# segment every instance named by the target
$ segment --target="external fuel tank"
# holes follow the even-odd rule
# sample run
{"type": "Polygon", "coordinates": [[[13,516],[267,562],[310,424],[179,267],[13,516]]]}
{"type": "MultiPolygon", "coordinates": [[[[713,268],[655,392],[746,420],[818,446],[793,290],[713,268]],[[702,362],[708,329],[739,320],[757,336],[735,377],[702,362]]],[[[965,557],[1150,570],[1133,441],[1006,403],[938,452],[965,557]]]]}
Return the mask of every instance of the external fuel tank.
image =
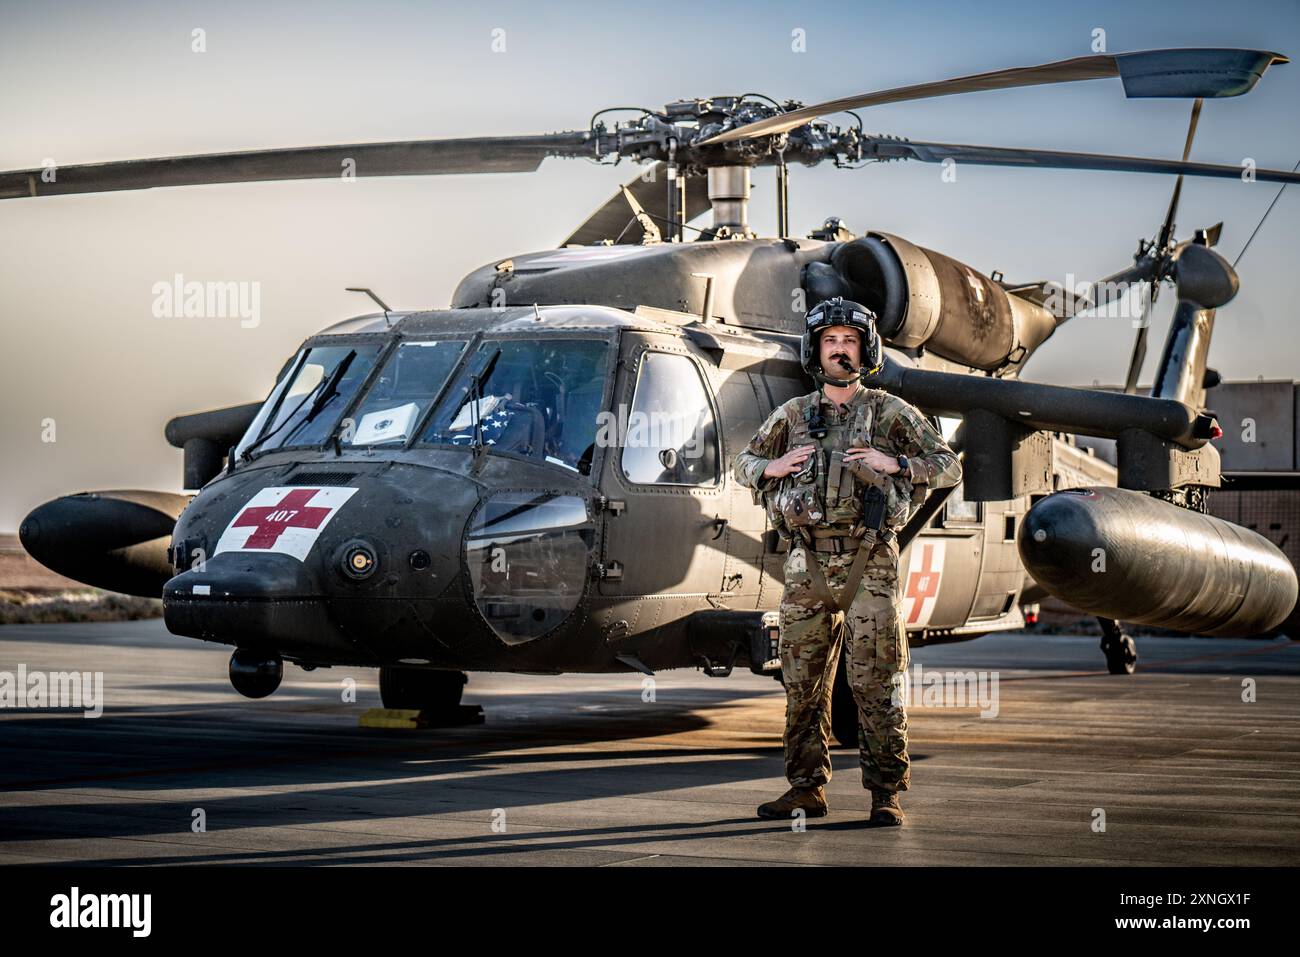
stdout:
{"type": "Polygon", "coordinates": [[[1017,537],[1020,556],[1033,578],[1056,597],[1088,613],[1124,621],[1204,635],[1240,638],[1265,632],[1281,623],[1297,603],[1297,572],[1278,548],[1252,530],[1130,490],[1106,487],[1061,490],[1038,501],[1026,515],[1017,537]]]}

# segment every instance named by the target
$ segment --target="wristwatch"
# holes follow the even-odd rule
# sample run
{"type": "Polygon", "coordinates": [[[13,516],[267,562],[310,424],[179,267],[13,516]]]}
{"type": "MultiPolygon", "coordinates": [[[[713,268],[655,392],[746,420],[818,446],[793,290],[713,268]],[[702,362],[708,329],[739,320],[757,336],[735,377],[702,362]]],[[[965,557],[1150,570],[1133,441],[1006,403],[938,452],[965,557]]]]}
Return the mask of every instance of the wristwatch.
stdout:
{"type": "Polygon", "coordinates": [[[902,473],[906,473],[910,475],[910,462],[907,456],[903,454],[901,454],[896,457],[901,469],[902,473]]]}

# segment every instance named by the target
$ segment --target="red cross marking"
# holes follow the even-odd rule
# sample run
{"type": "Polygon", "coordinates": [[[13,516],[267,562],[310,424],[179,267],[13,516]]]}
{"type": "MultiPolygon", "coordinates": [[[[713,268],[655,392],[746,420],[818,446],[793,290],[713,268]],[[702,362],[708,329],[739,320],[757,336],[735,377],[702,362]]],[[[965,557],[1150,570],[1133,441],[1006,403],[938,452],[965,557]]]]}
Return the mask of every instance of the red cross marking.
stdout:
{"type": "Polygon", "coordinates": [[[290,527],[318,528],[333,510],[326,507],[310,507],[306,504],[320,489],[294,489],[275,505],[246,508],[233,523],[232,527],[256,527],[245,544],[244,548],[268,549],[273,547],[281,534],[290,527]]]}
{"type": "Polygon", "coordinates": [[[921,570],[909,574],[906,596],[915,598],[908,621],[913,624],[919,619],[924,600],[936,596],[939,589],[940,568],[931,568],[934,548],[934,544],[923,544],[921,570]]]}

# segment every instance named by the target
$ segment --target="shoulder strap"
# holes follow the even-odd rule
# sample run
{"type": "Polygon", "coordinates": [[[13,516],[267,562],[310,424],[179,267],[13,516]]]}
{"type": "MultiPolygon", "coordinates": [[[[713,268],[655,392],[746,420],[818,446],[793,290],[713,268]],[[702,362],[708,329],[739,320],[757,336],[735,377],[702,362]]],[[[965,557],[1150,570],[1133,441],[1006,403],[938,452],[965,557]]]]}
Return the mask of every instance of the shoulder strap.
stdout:
{"type": "Polygon", "coordinates": [[[791,427],[791,447],[795,447],[794,437],[798,436],[798,444],[803,444],[808,441],[812,441],[820,447],[820,441],[813,439],[810,434],[811,429],[810,422],[820,403],[820,392],[793,398],[793,413],[791,427]]]}
{"type": "Polygon", "coordinates": [[[857,407],[851,427],[851,435],[856,439],[869,442],[870,436],[865,434],[866,421],[870,415],[874,424],[873,405],[874,396],[869,394],[857,407]]]}
{"type": "Polygon", "coordinates": [[[819,562],[814,554],[808,555],[809,569],[818,598],[826,604],[828,611],[842,615],[846,613],[856,595],[867,565],[871,557],[883,541],[878,538],[869,545],[863,543],[858,549],[848,574],[845,585],[839,597],[835,597],[826,579],[819,562]]]}

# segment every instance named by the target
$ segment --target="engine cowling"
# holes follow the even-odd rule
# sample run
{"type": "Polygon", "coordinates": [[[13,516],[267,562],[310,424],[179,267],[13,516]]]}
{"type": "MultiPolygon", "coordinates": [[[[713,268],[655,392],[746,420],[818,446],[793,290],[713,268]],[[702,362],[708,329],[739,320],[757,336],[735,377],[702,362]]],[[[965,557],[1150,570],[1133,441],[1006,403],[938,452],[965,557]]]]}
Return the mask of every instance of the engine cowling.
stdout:
{"type": "Polygon", "coordinates": [[[839,293],[862,303],[878,314],[880,333],[893,345],[905,348],[922,347],[939,356],[980,370],[995,371],[1024,361],[1055,329],[1058,321],[1044,308],[1005,291],[997,282],[961,262],[888,233],[871,232],[858,239],[839,245],[821,277],[812,276],[813,285],[837,278],[847,287],[839,293]],[[833,278],[826,275],[827,268],[834,271],[833,278]]]}

